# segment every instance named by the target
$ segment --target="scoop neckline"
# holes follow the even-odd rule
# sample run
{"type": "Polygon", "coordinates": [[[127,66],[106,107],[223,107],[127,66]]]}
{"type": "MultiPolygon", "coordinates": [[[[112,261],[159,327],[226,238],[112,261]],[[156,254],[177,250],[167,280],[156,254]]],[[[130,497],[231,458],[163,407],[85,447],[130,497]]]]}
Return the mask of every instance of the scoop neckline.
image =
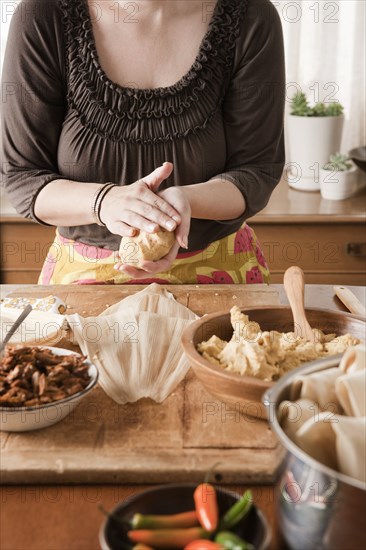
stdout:
{"type": "Polygon", "coordinates": [[[121,85],[109,78],[100,63],[89,7],[87,0],[83,0],[83,5],[85,12],[85,29],[89,35],[88,49],[90,49],[93,59],[93,63],[99,77],[107,87],[121,95],[132,95],[136,96],[143,95],[172,95],[176,93],[182,88],[190,83],[195,75],[197,67],[202,65],[205,60],[201,58],[206,49],[205,45],[209,40],[214,29],[219,12],[223,0],[217,0],[207,29],[200,43],[197,54],[191,66],[185,74],[176,82],[170,86],[150,88],[135,88],[121,85]]]}

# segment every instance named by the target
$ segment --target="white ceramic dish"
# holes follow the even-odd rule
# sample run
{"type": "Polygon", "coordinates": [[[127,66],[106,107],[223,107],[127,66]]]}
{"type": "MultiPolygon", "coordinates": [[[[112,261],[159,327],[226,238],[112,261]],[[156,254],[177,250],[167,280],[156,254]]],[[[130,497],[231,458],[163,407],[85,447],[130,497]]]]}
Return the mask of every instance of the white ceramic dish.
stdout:
{"type": "MultiPolygon", "coordinates": [[[[26,407],[0,407],[0,430],[8,432],[21,432],[37,430],[43,428],[56,424],[67,416],[96,384],[98,379],[98,371],[96,366],[88,360],[85,360],[89,367],[88,371],[90,378],[88,385],[81,391],[64,399],[40,406],[26,407]]],[[[44,346],[39,346],[50,350],[56,355],[67,355],[76,353],[66,349],[44,346]]]]}

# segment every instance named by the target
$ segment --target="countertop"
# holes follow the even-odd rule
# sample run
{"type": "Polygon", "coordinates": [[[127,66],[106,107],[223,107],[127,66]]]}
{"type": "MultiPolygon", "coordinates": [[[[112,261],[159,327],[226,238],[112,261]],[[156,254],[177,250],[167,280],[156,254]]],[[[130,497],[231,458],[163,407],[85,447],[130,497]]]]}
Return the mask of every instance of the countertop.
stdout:
{"type": "Polygon", "coordinates": [[[264,223],[272,224],[273,223],[322,223],[356,221],[366,221],[365,203],[366,197],[366,179],[363,174],[359,171],[358,180],[358,190],[355,195],[345,200],[339,201],[323,199],[320,192],[308,192],[296,190],[290,187],[284,177],[275,189],[271,197],[267,206],[253,218],[248,220],[249,224],[264,223]]]}
{"type": "MultiPolygon", "coordinates": [[[[359,171],[358,176],[358,192],[351,198],[341,201],[335,201],[323,199],[319,192],[303,192],[290,188],[284,176],[275,189],[267,206],[253,218],[248,223],[268,223],[293,222],[298,220],[304,223],[336,221],[364,221],[366,217],[364,204],[366,197],[366,176],[359,171]]],[[[4,222],[9,221],[20,223],[35,223],[30,220],[22,218],[11,205],[5,193],[1,189],[0,194],[0,221],[4,222]]]]}

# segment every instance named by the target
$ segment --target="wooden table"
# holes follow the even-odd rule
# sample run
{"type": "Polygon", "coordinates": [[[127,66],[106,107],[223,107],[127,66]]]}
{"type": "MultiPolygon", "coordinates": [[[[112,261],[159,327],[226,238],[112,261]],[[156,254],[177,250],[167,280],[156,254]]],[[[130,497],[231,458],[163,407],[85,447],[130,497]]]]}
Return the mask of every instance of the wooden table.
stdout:
{"type": "MultiPolygon", "coordinates": [[[[137,483],[132,485],[113,484],[57,485],[51,483],[40,485],[2,485],[1,490],[0,529],[1,535],[0,546],[2,550],[82,550],[91,550],[98,549],[98,532],[102,519],[96,505],[99,501],[108,509],[145,487],[137,483]]],[[[272,293],[276,289],[282,303],[286,303],[282,287],[278,284],[271,288],[254,284],[252,288],[226,285],[210,287],[168,287],[180,302],[186,303],[199,314],[228,307],[235,300],[240,299],[246,293],[247,299],[256,300],[266,292],[272,293]]],[[[108,289],[104,287],[92,287],[80,289],[74,286],[66,287],[24,287],[2,286],[2,297],[10,292],[25,295],[45,295],[53,292],[71,302],[79,294],[78,307],[79,311],[96,309],[98,300],[105,300],[105,305],[112,302],[108,299],[108,289]],[[94,297],[90,301],[91,290],[94,297]]],[[[274,501],[275,497],[275,486],[271,484],[251,486],[256,504],[263,510],[269,521],[273,531],[272,550],[283,548],[283,543],[276,525],[274,501]]],[[[344,309],[337,298],[333,297],[332,287],[317,285],[309,285],[306,289],[306,305],[332,309],[344,309]]],[[[365,303],[365,287],[353,287],[352,289],[361,301],[365,303]]],[[[242,485],[234,481],[227,487],[239,493],[251,484],[242,485]]],[[[121,297],[142,287],[120,287],[121,297]]]]}

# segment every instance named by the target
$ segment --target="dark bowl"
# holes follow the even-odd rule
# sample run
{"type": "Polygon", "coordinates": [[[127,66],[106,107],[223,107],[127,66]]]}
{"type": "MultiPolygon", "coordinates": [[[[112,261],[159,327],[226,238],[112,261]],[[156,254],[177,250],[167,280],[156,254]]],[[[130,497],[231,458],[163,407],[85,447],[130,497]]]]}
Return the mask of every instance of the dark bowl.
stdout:
{"type": "MultiPolygon", "coordinates": [[[[115,515],[128,520],[137,512],[144,514],[174,514],[194,509],[193,493],[197,485],[193,484],[168,484],[146,490],[118,504],[113,511],[115,515]]],[[[271,536],[270,528],[263,514],[254,504],[249,513],[233,530],[237,535],[251,543],[258,550],[264,550],[269,547],[271,536]]],[[[125,550],[126,544],[133,548],[132,544],[127,537],[127,530],[111,518],[107,518],[101,528],[99,536],[99,540],[102,550],[125,550]]],[[[239,498],[235,493],[216,487],[217,492],[220,515],[226,512],[239,498]]]]}
{"type": "Polygon", "coordinates": [[[362,146],[355,148],[351,149],[348,153],[349,156],[356,165],[359,168],[363,171],[366,172],[366,146],[362,146]]]}

